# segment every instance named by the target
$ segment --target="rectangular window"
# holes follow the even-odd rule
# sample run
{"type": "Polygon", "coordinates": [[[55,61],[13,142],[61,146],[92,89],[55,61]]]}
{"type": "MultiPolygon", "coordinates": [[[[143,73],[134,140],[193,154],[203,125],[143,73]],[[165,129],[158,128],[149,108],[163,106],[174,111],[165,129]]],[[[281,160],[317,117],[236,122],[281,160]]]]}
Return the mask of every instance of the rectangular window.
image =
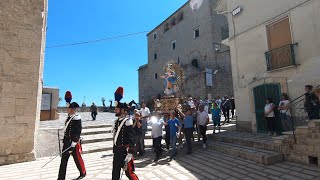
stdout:
{"type": "Polygon", "coordinates": [[[153,37],[155,41],[157,38],[157,33],[154,33],[153,37]]]}
{"type": "Polygon", "coordinates": [[[281,20],[266,26],[268,45],[269,50],[265,53],[267,65],[267,70],[269,71],[286,67],[292,66],[296,64],[295,54],[295,50],[294,45],[292,41],[290,22],[289,17],[285,17],[287,18],[281,19],[281,20]]]}
{"type": "Polygon", "coordinates": [[[175,49],[176,47],[176,41],[173,41],[172,44],[172,49],[175,49]]]}
{"type": "Polygon", "coordinates": [[[200,32],[198,27],[197,29],[194,30],[194,38],[196,38],[200,36],[200,32]]]}
{"type": "Polygon", "coordinates": [[[158,59],[157,58],[157,53],[155,53],[154,56],[154,60],[158,59]]]}
{"type": "Polygon", "coordinates": [[[279,48],[292,43],[291,31],[289,19],[288,17],[284,19],[275,23],[267,26],[267,32],[268,38],[269,50],[271,50],[279,48]]]}

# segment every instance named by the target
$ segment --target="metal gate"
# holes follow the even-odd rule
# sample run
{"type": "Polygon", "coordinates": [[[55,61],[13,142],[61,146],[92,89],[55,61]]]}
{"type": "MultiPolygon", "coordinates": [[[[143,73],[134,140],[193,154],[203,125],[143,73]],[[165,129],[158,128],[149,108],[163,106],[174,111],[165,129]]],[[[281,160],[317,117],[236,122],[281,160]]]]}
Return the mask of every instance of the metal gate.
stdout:
{"type": "MultiPolygon", "coordinates": [[[[268,98],[272,98],[272,101],[273,99],[275,105],[278,106],[280,100],[281,92],[280,84],[264,84],[259,86],[258,86],[253,89],[255,106],[256,119],[257,129],[258,132],[267,132],[267,124],[264,117],[264,113],[265,99],[268,98]]],[[[281,131],[282,127],[279,119],[277,122],[278,131],[281,131]]],[[[280,117],[277,114],[277,110],[276,112],[276,117],[280,117]]]]}

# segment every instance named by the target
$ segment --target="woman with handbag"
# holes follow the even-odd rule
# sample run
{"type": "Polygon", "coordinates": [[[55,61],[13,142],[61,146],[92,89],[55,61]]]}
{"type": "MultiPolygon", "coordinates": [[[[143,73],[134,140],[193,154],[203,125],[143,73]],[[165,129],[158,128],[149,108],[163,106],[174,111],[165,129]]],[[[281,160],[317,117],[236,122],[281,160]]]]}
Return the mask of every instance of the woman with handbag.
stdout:
{"type": "Polygon", "coordinates": [[[279,104],[278,110],[280,110],[280,117],[281,121],[284,131],[292,131],[293,129],[293,124],[291,116],[290,107],[290,102],[287,94],[283,93],[281,97],[281,100],[279,104]]]}

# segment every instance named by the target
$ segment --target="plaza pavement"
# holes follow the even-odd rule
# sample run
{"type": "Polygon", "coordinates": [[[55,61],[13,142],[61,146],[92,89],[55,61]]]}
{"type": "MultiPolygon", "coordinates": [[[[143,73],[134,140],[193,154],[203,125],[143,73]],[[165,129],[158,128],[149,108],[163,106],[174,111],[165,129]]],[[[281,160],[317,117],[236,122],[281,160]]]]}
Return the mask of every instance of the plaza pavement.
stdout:
{"type": "MultiPolygon", "coordinates": [[[[156,163],[153,162],[154,156],[150,149],[147,151],[146,155],[135,160],[136,166],[136,173],[140,179],[180,180],[213,179],[264,179],[285,179],[292,180],[315,179],[320,179],[320,170],[318,167],[308,166],[290,162],[283,162],[267,166],[251,161],[232,156],[208,149],[202,149],[200,142],[194,142],[194,153],[190,155],[185,155],[185,149],[180,149],[177,157],[169,163],[167,159],[169,154],[165,152],[162,158],[156,163]]],[[[36,161],[0,166],[0,180],[20,180],[57,179],[60,161],[60,156],[54,160],[44,168],[40,168],[53,157],[38,158],[36,161]]],[[[107,151],[85,154],[83,156],[87,171],[87,175],[85,179],[92,180],[104,179],[106,180],[111,179],[112,165],[112,151],[107,151]]],[[[106,124],[110,124],[114,118],[114,114],[110,113],[99,113],[95,122],[91,121],[90,113],[79,113],[82,117],[83,125],[106,124]]],[[[61,114],[60,120],[52,121],[45,121],[40,123],[40,128],[53,128],[62,127],[66,114],[61,114]]],[[[67,173],[67,179],[72,179],[78,177],[79,173],[73,161],[72,157],[70,157],[67,173]]],[[[127,179],[124,174],[123,179],[127,179]]]]}
{"type": "MultiPolygon", "coordinates": [[[[136,172],[140,179],[165,180],[191,180],[201,179],[205,180],[212,179],[244,179],[248,180],[255,179],[286,179],[291,180],[316,179],[320,179],[320,168],[288,162],[283,162],[267,166],[250,161],[206,149],[198,148],[190,155],[185,155],[185,150],[180,150],[179,154],[175,160],[168,162],[166,156],[166,152],[157,164],[152,161],[154,157],[150,150],[142,157],[136,160],[136,172]]],[[[3,166],[0,166],[0,180],[31,180],[44,179],[49,180],[57,178],[60,160],[59,156],[45,167],[40,168],[53,157],[39,158],[35,161],[3,166]]],[[[86,179],[94,180],[111,179],[112,165],[112,152],[108,151],[88,154],[83,155],[87,172],[86,179]]],[[[77,178],[79,174],[71,156],[69,163],[67,173],[67,179],[77,178]]],[[[123,179],[127,179],[124,174],[123,179]]]]}

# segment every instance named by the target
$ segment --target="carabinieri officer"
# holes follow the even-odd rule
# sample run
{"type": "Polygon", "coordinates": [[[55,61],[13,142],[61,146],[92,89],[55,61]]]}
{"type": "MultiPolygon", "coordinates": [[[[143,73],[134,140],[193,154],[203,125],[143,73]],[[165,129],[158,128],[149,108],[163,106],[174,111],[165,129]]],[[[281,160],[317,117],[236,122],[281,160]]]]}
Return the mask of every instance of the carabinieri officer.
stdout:
{"type": "Polygon", "coordinates": [[[80,175],[77,179],[83,179],[86,175],[86,170],[84,164],[84,162],[81,155],[82,151],[82,149],[80,141],[80,135],[82,130],[81,117],[81,116],[76,114],[76,108],[79,108],[79,106],[76,102],[72,102],[69,106],[67,110],[68,112],[68,117],[66,121],[65,122],[64,134],[63,143],[63,151],[61,151],[65,153],[62,154],[58,180],[65,180],[67,166],[70,155],[71,154],[80,173],[80,175]]]}

